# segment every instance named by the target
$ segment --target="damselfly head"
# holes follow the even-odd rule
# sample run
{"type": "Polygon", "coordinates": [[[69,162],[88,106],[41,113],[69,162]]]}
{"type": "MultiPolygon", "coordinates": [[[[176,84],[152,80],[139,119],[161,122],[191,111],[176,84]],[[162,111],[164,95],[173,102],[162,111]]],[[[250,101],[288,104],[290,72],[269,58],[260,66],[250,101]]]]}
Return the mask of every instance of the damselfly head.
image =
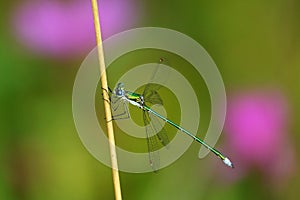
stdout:
{"type": "Polygon", "coordinates": [[[115,89],[114,93],[118,96],[123,96],[124,94],[124,84],[120,82],[121,83],[118,83],[116,88],[115,89]]]}

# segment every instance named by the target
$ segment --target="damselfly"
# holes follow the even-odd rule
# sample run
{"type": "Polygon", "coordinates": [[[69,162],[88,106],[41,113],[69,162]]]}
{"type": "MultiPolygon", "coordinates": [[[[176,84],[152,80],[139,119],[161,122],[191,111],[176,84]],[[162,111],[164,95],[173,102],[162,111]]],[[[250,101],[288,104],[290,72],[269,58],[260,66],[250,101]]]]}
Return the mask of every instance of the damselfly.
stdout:
{"type": "MultiPolygon", "coordinates": [[[[157,84],[149,83],[146,85],[144,90],[142,94],[137,93],[125,90],[124,83],[118,83],[112,94],[114,98],[111,101],[113,110],[117,110],[121,105],[125,108],[124,112],[117,117],[121,118],[130,118],[130,114],[127,107],[126,102],[136,107],[140,108],[143,112],[143,119],[146,130],[149,158],[150,164],[154,171],[158,170],[159,166],[159,156],[157,150],[159,141],[165,147],[169,142],[168,135],[167,137],[166,131],[161,125],[157,118],[159,118],[187,135],[204,146],[222,160],[224,164],[232,168],[234,167],[232,162],[218,150],[212,147],[208,144],[187,130],[153,110],[147,103],[154,105],[162,105],[163,101],[157,91],[157,84]]],[[[161,58],[160,62],[164,61],[161,58]]]]}

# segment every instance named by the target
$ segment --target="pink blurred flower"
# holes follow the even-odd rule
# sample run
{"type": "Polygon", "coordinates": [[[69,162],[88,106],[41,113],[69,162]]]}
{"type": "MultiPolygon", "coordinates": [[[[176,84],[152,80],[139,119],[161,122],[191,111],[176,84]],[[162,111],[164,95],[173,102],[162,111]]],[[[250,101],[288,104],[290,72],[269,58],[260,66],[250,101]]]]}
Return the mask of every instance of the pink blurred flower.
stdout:
{"type": "MultiPolygon", "coordinates": [[[[80,54],[89,50],[95,46],[95,39],[93,23],[93,16],[90,1],[80,0],[76,0],[65,2],[57,0],[38,0],[22,3],[16,10],[13,17],[13,22],[17,36],[25,45],[34,51],[43,53],[47,55],[57,56],[61,57],[80,54]]],[[[133,0],[99,0],[99,10],[102,30],[102,34],[104,39],[111,35],[129,28],[136,22],[138,18],[136,9],[133,0]]]]}
{"type": "Polygon", "coordinates": [[[286,100],[283,95],[277,92],[265,91],[249,91],[246,93],[241,93],[229,99],[227,118],[225,126],[226,135],[227,133],[225,150],[235,163],[237,169],[226,172],[227,176],[233,179],[237,178],[246,174],[250,169],[254,168],[259,171],[269,179],[282,180],[290,173],[293,168],[294,160],[294,152],[288,137],[288,106],[286,100]]]}

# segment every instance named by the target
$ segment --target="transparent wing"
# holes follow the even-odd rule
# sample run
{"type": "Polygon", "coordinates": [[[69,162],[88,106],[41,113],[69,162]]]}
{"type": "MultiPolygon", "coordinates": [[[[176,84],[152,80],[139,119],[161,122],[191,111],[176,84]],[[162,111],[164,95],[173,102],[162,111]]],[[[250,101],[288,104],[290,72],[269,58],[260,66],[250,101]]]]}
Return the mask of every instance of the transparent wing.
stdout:
{"type": "Polygon", "coordinates": [[[157,151],[159,148],[159,144],[157,139],[155,136],[155,132],[152,127],[150,123],[150,118],[147,112],[145,110],[143,113],[144,124],[146,129],[146,136],[148,149],[149,161],[151,166],[154,171],[156,171],[159,169],[160,163],[159,152],[157,151]]]}
{"type": "Polygon", "coordinates": [[[146,85],[144,90],[143,95],[145,102],[148,102],[154,105],[154,104],[163,105],[163,102],[158,93],[158,91],[166,82],[171,73],[172,70],[168,67],[163,67],[165,66],[161,65],[166,63],[166,60],[161,58],[154,71],[150,79],[148,84],[146,85]]]}
{"type": "Polygon", "coordinates": [[[111,107],[112,115],[114,120],[122,119],[126,119],[130,118],[130,114],[128,108],[127,102],[125,102],[122,98],[115,95],[111,95],[111,107]]]}
{"type": "Polygon", "coordinates": [[[149,83],[149,84],[146,85],[143,95],[145,103],[146,102],[148,102],[153,105],[157,104],[158,105],[163,105],[163,102],[160,96],[157,91],[162,87],[161,85],[149,83]]]}
{"type": "Polygon", "coordinates": [[[169,140],[168,135],[167,137],[167,132],[157,117],[150,113],[146,113],[150,116],[151,122],[150,122],[152,127],[156,134],[156,136],[162,145],[168,148],[169,140]]]}
{"type": "Polygon", "coordinates": [[[164,146],[168,146],[169,140],[165,130],[161,125],[159,121],[153,116],[150,117],[148,112],[144,111],[143,114],[144,124],[146,128],[147,143],[148,147],[149,158],[150,164],[153,170],[156,171],[159,169],[160,163],[160,159],[159,152],[157,151],[160,147],[159,142],[164,146]]]}

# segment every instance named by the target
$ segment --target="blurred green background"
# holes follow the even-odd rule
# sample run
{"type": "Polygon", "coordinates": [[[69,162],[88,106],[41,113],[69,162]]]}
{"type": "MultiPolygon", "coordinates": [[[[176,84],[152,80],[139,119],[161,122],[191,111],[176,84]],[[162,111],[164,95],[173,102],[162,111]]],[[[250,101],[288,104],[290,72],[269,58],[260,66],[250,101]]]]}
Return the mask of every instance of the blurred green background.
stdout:
{"type": "MultiPolygon", "coordinates": [[[[242,91],[252,88],[272,87],[282,91],[288,100],[290,111],[287,134],[292,142],[295,159],[292,172],[275,182],[270,182],[254,170],[242,177],[231,181],[222,176],[228,169],[222,171],[223,165],[218,165],[212,154],[200,161],[197,157],[199,144],[193,144],[181,158],[171,165],[161,170],[157,173],[139,174],[120,173],[122,189],[124,199],[240,199],[299,199],[300,195],[297,189],[300,185],[300,176],[297,165],[299,148],[298,146],[300,126],[297,122],[300,117],[299,95],[300,55],[300,29],[299,18],[300,2],[295,0],[259,1],[191,1],[167,0],[163,1],[154,0],[150,1],[133,1],[136,21],[127,28],[150,26],[170,28],[188,35],[200,43],[209,53],[217,65],[223,77],[228,96],[236,91],[242,91]]],[[[1,1],[0,31],[1,35],[0,52],[0,131],[1,135],[0,146],[1,169],[0,174],[0,199],[6,200],[23,199],[65,199],[114,199],[111,169],[103,165],[90,155],[81,142],[76,131],[72,116],[72,90],[76,73],[82,61],[93,45],[86,47],[79,53],[61,57],[34,50],[21,40],[26,40],[18,31],[14,16],[24,1],[8,2],[1,1]]],[[[208,124],[209,108],[200,117],[208,124]]],[[[132,64],[147,62],[146,58],[139,58],[144,61],[132,61],[132,64]]],[[[224,142],[223,136],[217,146],[221,146],[224,142]]],[[[72,1],[59,1],[72,5],[72,1]]],[[[209,99],[202,104],[209,105],[209,99]]],[[[204,86],[199,86],[201,90],[206,90],[204,86]]],[[[133,141],[129,146],[134,145],[133,141]]]]}

